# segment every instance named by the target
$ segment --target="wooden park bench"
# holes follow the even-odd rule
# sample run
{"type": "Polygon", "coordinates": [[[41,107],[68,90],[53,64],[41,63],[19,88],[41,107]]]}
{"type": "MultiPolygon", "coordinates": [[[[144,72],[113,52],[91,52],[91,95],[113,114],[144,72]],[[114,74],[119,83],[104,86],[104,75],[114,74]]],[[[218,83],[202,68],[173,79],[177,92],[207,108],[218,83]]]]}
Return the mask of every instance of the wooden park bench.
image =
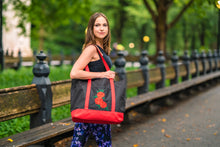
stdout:
{"type": "MultiPolygon", "coordinates": [[[[150,103],[155,100],[163,98],[182,91],[211,80],[220,78],[220,73],[219,71],[220,63],[218,59],[216,64],[209,64],[214,62],[214,60],[207,61],[209,60],[200,61],[198,60],[190,61],[189,58],[185,58],[181,64],[179,61],[173,59],[172,65],[165,66],[165,60],[162,56],[158,58],[158,62],[157,67],[150,69],[147,68],[148,60],[144,51],[140,60],[141,67],[138,70],[128,71],[125,72],[124,68],[125,62],[123,56],[119,56],[118,61],[115,62],[116,67],[116,71],[121,79],[126,77],[127,81],[127,89],[134,88],[138,88],[138,95],[127,99],[126,104],[126,112],[146,103],[150,103]],[[155,84],[156,90],[149,92],[149,84],[155,84]],[[167,87],[165,83],[168,79],[171,84],[167,87]],[[178,79],[182,79],[180,84],[178,79]]],[[[39,113],[43,104],[41,101],[42,97],[46,98],[45,95],[43,97],[40,91],[42,87],[37,84],[33,84],[29,85],[10,88],[0,89],[0,122],[19,117],[29,115],[34,115],[39,113]]],[[[72,136],[74,125],[70,117],[56,122],[47,122],[33,127],[29,130],[7,137],[0,139],[0,146],[14,147],[21,146],[28,146],[36,144],[40,144],[46,146],[52,146],[55,142],[67,137],[72,136]]],[[[71,80],[55,81],[51,83],[52,101],[52,108],[59,107],[70,103],[70,94],[71,80]]]]}

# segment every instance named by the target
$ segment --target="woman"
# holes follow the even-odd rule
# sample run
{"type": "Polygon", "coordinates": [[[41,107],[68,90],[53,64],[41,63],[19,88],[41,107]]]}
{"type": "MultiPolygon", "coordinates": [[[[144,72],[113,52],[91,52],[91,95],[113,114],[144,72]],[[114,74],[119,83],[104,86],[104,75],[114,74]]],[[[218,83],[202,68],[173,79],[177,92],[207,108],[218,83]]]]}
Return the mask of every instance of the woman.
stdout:
{"type": "MultiPolygon", "coordinates": [[[[91,16],[87,27],[87,31],[85,39],[85,43],[83,47],[83,51],[75,63],[70,73],[70,79],[83,79],[106,78],[115,78],[115,71],[106,71],[103,63],[97,51],[96,46],[98,47],[107,63],[110,69],[112,65],[111,60],[109,56],[111,50],[110,45],[111,37],[108,19],[103,13],[96,13],[91,16]],[[89,67],[89,72],[83,70],[87,64],[89,67]]],[[[84,146],[90,134],[94,135],[96,142],[99,147],[111,147],[111,129],[109,124],[99,124],[79,123],[75,123],[75,125],[71,147],[79,147],[84,146]]]]}

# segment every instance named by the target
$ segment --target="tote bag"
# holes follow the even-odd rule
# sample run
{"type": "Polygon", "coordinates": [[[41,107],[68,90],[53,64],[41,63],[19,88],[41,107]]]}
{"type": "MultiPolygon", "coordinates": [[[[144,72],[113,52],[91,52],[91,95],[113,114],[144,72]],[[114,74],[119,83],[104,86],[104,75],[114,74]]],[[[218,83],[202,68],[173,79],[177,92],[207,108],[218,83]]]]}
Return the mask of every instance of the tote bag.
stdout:
{"type": "MultiPolygon", "coordinates": [[[[75,122],[91,123],[104,124],[117,124],[121,123],[124,119],[125,106],[126,98],[126,79],[123,79],[119,81],[115,81],[112,79],[103,78],[100,78],[96,79],[92,79],[84,80],[74,79],[72,80],[71,91],[71,112],[72,120],[75,122]]],[[[100,50],[96,47],[99,54],[107,71],[110,70],[105,60],[100,52],[100,50]]],[[[84,70],[89,71],[88,64],[84,70]]]]}

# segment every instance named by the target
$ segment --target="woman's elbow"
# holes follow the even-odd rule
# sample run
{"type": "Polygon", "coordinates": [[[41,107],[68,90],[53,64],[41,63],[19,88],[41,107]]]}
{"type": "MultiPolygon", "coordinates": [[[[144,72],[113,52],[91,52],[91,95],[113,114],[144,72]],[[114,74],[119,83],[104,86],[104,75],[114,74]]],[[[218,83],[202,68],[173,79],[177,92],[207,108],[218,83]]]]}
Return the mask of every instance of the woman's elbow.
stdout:
{"type": "Polygon", "coordinates": [[[74,72],[70,72],[70,77],[71,79],[75,79],[76,77],[76,73],[74,72]]]}

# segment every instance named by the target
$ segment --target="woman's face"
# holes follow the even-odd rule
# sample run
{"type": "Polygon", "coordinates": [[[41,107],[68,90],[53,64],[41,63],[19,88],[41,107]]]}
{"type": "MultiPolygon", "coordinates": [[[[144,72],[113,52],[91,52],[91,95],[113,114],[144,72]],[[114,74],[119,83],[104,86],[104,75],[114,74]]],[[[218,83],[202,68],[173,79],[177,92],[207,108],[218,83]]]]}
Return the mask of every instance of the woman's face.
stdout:
{"type": "Polygon", "coordinates": [[[105,18],[101,16],[99,16],[95,21],[93,29],[94,34],[97,39],[104,39],[108,33],[108,24],[105,18]]]}

